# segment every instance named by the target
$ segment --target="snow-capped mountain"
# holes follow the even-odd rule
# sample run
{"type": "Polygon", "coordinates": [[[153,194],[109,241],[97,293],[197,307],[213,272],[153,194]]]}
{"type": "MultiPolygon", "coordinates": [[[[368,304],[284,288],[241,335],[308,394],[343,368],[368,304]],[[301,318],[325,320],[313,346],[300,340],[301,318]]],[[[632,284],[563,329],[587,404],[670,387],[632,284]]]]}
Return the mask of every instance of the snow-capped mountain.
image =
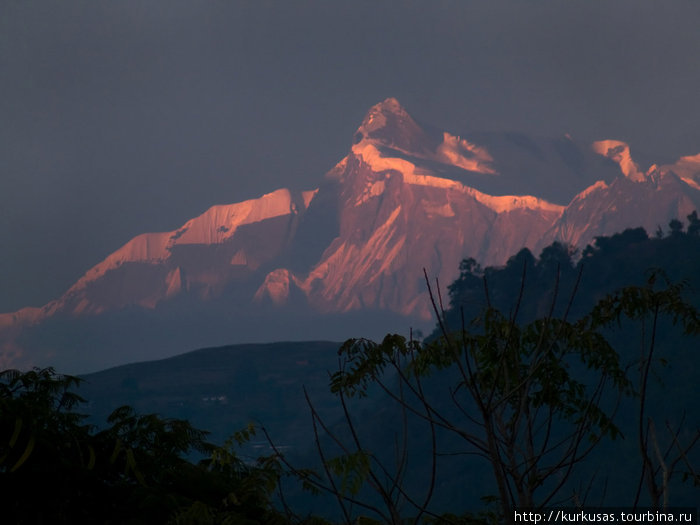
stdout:
{"type": "Polygon", "coordinates": [[[202,340],[173,336],[159,355],[185,350],[173,343],[206,345],[213,327],[204,328],[193,320],[223,318],[225,342],[297,337],[303,329],[306,338],[320,337],[295,321],[303,310],[312,319],[328,314],[393,312],[417,322],[431,318],[422,269],[445,285],[456,277],[461,259],[472,256],[485,265],[501,264],[524,246],[536,253],[556,239],[582,248],[596,237],[640,225],[651,231],[700,207],[700,155],[680,158],[675,164],[639,168],[626,144],[611,139],[582,146],[568,136],[557,139],[534,138],[511,133],[458,136],[418,124],[395,99],[388,99],[372,107],[354,135],[349,153],[319,181],[319,187],[308,191],[281,189],[246,202],[215,206],[171,232],[139,235],[89,270],[65,294],[41,308],[29,308],[0,316],[0,362],[3,366],[60,360],[67,347],[81,348],[74,338],[92,334],[90,359],[82,359],[79,351],[72,362],[98,365],[151,356],[153,340],[160,335],[183,333],[183,324],[192,323],[190,333],[201,331],[202,340]],[[150,339],[139,339],[136,319],[150,319],[142,323],[159,327],[150,339]],[[130,357],[119,353],[129,346],[130,357]]]}
{"type": "Polygon", "coordinates": [[[643,226],[651,235],[659,228],[665,228],[672,218],[683,219],[694,210],[700,209],[700,186],[697,181],[700,177],[700,154],[693,157],[683,157],[673,164],[659,167],[654,164],[644,172],[632,158],[628,145],[620,141],[606,140],[597,142],[592,145],[593,150],[615,162],[619,167],[621,174],[609,183],[598,181],[574,197],[546,237],[547,241],[558,240],[583,248],[598,236],[618,232],[628,227],[643,226]]]}
{"type": "Polygon", "coordinates": [[[344,311],[367,308],[389,309],[407,315],[430,316],[422,267],[448,284],[454,276],[462,258],[471,254],[488,264],[498,264],[523,246],[534,246],[563,211],[563,207],[531,196],[489,195],[458,181],[460,175],[498,176],[492,157],[485,148],[446,133],[436,140],[423,130],[393,98],[371,108],[356,134],[351,152],[326,175],[330,182],[318,191],[334,195],[338,224],[337,233],[317,262],[301,275],[280,267],[269,274],[254,296],[258,302],[267,298],[274,304],[284,303],[291,289],[299,289],[315,309],[323,311],[344,311]]]}

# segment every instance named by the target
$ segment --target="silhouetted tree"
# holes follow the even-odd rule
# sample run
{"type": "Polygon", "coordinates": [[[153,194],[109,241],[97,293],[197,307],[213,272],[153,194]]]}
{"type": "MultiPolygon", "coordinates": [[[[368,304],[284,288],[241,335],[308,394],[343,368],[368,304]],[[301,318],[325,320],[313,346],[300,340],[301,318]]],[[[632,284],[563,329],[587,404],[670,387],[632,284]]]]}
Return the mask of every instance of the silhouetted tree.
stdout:
{"type": "Polygon", "coordinates": [[[687,216],[688,221],[687,234],[690,236],[697,237],[700,233],[700,219],[698,216],[697,211],[694,210],[692,213],[687,216]]]}
{"type": "Polygon", "coordinates": [[[283,523],[283,516],[271,507],[270,497],[275,487],[279,472],[275,458],[261,458],[256,465],[249,465],[236,456],[230,447],[217,447],[205,441],[206,433],[193,427],[187,421],[161,418],[155,415],[136,415],[130,407],[120,407],[109,418],[110,427],[98,432],[85,422],[85,416],[74,411],[83,399],[72,391],[80,382],[79,378],[56,374],[52,368],[27,371],[7,370],[0,372],[0,492],[3,496],[2,522],[17,524],[58,523],[148,524],[255,523],[283,523]],[[194,451],[209,455],[207,459],[196,465],[185,458],[194,451]]]}
{"type": "MultiPolygon", "coordinates": [[[[623,396],[639,395],[640,403],[640,445],[644,479],[653,481],[649,483],[653,503],[669,487],[667,478],[656,484],[660,471],[671,473],[663,457],[655,467],[650,457],[655,437],[649,437],[649,424],[644,422],[649,368],[653,355],[653,343],[641,358],[642,380],[635,386],[620,363],[620,355],[606,335],[608,330],[629,321],[644,321],[651,315],[653,331],[661,316],[681,325],[686,335],[700,334],[700,315],[682,296],[683,286],[659,282],[655,273],[646,286],[629,286],[605,297],[586,315],[575,321],[568,320],[568,310],[560,317],[552,316],[554,298],[549,314],[530,322],[516,323],[520,300],[508,316],[489,306],[469,325],[463,322],[461,330],[449,331],[445,325],[446,316],[431,292],[432,302],[440,323],[441,337],[427,343],[389,334],[379,343],[364,339],[350,339],[340,348],[341,368],[332,376],[331,389],[338,395],[349,431],[340,433],[322,420],[309,400],[319,455],[323,465],[323,473],[297,472],[307,484],[336,495],[347,523],[353,523],[352,506],[361,507],[388,523],[403,523],[401,501],[415,518],[430,516],[430,500],[440,479],[435,460],[440,454],[440,435],[451,434],[463,443],[464,449],[453,457],[482,457],[490,464],[503,520],[512,521],[512,507],[540,507],[557,501],[580,505],[579,493],[561,494],[572,476],[605,437],[616,439],[620,432],[615,420],[616,409],[623,396]],[[392,469],[380,455],[369,450],[363,442],[348,408],[348,398],[367,396],[375,387],[394,401],[402,412],[425,421],[432,467],[425,494],[419,498],[402,485],[407,462],[399,460],[392,469]],[[368,484],[379,494],[378,504],[363,502],[359,497],[361,486],[368,484]],[[321,443],[320,435],[328,435],[337,452],[331,456],[321,443]]],[[[677,430],[670,435],[676,462],[687,459],[687,452],[700,438],[694,436],[681,445],[677,430]]],[[[464,263],[460,280],[470,280],[476,264],[464,263]]],[[[404,457],[404,448],[396,447],[396,457],[404,457]]],[[[684,473],[696,476],[690,464],[684,473]]],[[[529,257],[520,258],[526,268],[529,257]]],[[[442,516],[441,520],[448,523],[452,518],[442,516]]]]}
{"type": "Polygon", "coordinates": [[[677,237],[683,234],[683,225],[681,221],[677,219],[673,219],[669,222],[670,234],[673,237],[677,237]]]}

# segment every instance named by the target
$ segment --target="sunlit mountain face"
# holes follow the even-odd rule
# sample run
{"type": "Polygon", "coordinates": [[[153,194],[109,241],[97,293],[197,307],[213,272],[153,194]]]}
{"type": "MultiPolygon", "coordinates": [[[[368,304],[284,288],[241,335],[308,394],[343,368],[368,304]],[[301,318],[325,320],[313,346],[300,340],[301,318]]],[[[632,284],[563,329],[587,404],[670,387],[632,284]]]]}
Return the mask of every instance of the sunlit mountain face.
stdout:
{"type": "Polygon", "coordinates": [[[127,362],[171,355],[198,346],[236,342],[376,336],[390,329],[407,331],[410,326],[430,327],[431,311],[422,270],[446,285],[456,278],[461,259],[472,256],[483,265],[499,265],[525,246],[536,254],[556,239],[580,249],[599,236],[642,225],[649,233],[700,208],[700,155],[684,157],[669,165],[638,166],[626,144],[612,139],[581,145],[569,137],[543,138],[510,133],[456,134],[417,123],[395,98],[373,105],[350,140],[348,154],[309,190],[280,189],[248,201],[213,207],[174,231],[139,235],[94,266],[60,297],[41,308],[31,308],[0,315],[0,362],[1,366],[62,365],[81,371],[127,362]]]}

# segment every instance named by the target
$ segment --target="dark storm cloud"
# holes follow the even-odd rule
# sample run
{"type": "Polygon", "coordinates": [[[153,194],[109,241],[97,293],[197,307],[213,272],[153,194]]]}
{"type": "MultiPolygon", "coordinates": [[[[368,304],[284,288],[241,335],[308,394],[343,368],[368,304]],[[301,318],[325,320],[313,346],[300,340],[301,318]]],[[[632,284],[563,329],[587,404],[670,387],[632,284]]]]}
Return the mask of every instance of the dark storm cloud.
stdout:
{"type": "Polygon", "coordinates": [[[700,152],[698,86],[700,82],[700,3],[688,1],[549,2],[514,1],[504,2],[225,2],[135,1],[103,2],[67,0],[59,2],[2,2],[0,14],[0,312],[43,303],[60,294],[88,268],[139,232],[173,229],[213,204],[235,202],[286,186],[308,189],[317,185],[323,173],[345,154],[355,128],[370,105],[395,95],[419,120],[456,131],[509,129],[544,135],[570,134],[582,139],[617,138],[631,142],[634,155],[648,162],[700,152]]]}

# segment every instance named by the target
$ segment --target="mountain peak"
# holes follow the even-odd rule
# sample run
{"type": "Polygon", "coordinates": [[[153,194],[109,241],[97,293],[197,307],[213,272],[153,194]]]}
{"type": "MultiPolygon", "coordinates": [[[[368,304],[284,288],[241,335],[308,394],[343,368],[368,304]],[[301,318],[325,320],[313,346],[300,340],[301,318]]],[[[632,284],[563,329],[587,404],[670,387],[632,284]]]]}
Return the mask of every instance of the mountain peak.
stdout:
{"type": "Polygon", "coordinates": [[[390,97],[379,103],[372,106],[367,113],[358,129],[358,133],[362,133],[367,136],[372,134],[388,126],[392,126],[417,125],[396,98],[390,97]]]}
{"type": "Polygon", "coordinates": [[[394,97],[388,97],[383,101],[375,105],[374,107],[381,108],[382,110],[396,113],[400,113],[405,112],[405,110],[398,100],[394,97]]]}
{"type": "Polygon", "coordinates": [[[354,145],[364,141],[369,141],[378,146],[383,146],[409,153],[422,153],[430,142],[425,132],[415,121],[403,107],[396,98],[391,97],[371,107],[354,136],[354,145]]]}
{"type": "Polygon", "coordinates": [[[647,177],[636,162],[632,158],[629,145],[624,142],[616,140],[595,141],[592,146],[595,152],[610,159],[619,165],[621,172],[629,179],[638,182],[647,180],[647,177]]]}

